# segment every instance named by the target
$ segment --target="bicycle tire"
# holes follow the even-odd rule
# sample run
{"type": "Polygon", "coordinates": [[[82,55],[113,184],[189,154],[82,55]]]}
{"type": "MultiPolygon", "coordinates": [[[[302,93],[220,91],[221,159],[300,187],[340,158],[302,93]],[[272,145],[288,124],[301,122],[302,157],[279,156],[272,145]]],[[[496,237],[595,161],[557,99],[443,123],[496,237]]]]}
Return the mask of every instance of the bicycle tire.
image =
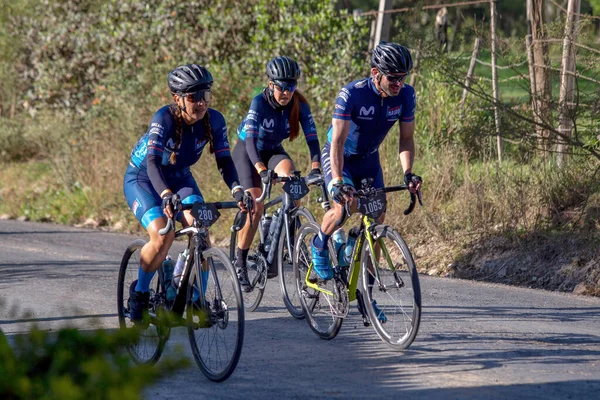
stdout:
{"type": "MultiPolygon", "coordinates": [[[[139,239],[131,243],[127,248],[122,258],[119,271],[117,291],[117,307],[119,323],[121,329],[135,329],[139,336],[137,341],[127,346],[127,350],[136,364],[154,364],[159,360],[169,335],[170,327],[163,327],[151,323],[144,327],[135,325],[130,321],[129,316],[128,302],[129,296],[129,288],[132,283],[138,276],[139,254],[146,241],[139,239]]],[[[159,272],[157,272],[153,278],[150,285],[151,291],[150,308],[152,308],[154,303],[153,299],[156,294],[160,292],[160,285],[159,272]]],[[[156,318],[154,322],[159,322],[156,318]]]]}
{"type": "Polygon", "coordinates": [[[394,272],[391,268],[382,268],[387,264],[382,250],[377,274],[368,268],[368,263],[371,256],[370,247],[365,242],[361,255],[361,262],[362,278],[366,309],[372,324],[379,337],[388,345],[397,350],[407,349],[412,343],[418,332],[421,314],[421,292],[418,274],[414,260],[406,243],[398,232],[390,226],[384,225],[376,225],[374,232],[376,238],[382,239],[393,263],[394,272]],[[373,300],[375,300],[379,309],[383,314],[376,312],[373,300]],[[369,276],[372,276],[373,288],[369,287],[369,276]],[[383,322],[384,316],[387,321],[383,322]]]}
{"type": "Polygon", "coordinates": [[[208,379],[215,382],[221,382],[227,379],[234,371],[239,361],[243,344],[245,320],[243,299],[241,289],[233,265],[225,252],[218,248],[209,248],[202,253],[204,259],[211,263],[210,272],[206,283],[205,296],[206,303],[201,304],[193,299],[194,287],[202,287],[201,279],[199,273],[201,267],[195,258],[195,263],[188,282],[187,305],[187,329],[193,355],[198,366],[208,379]],[[220,350],[225,350],[225,355],[214,355],[220,350]]]}
{"type": "MultiPolygon", "coordinates": [[[[311,262],[311,254],[309,251],[305,252],[298,251],[294,252],[293,265],[297,288],[304,315],[307,322],[312,331],[320,338],[326,340],[332,339],[338,334],[344,318],[335,317],[331,309],[335,300],[330,296],[306,285],[305,278],[311,262]]],[[[295,249],[303,247],[310,249],[310,241],[319,231],[320,227],[315,221],[309,221],[301,226],[297,234],[295,249]]],[[[339,289],[337,278],[320,283],[321,287],[332,292],[335,295],[339,289]]]]}
{"type": "MultiPolygon", "coordinates": [[[[277,262],[279,270],[279,279],[283,301],[287,309],[291,316],[297,319],[304,319],[304,314],[297,289],[296,280],[293,269],[293,257],[288,254],[287,243],[287,230],[283,228],[279,239],[277,255],[277,262]]],[[[290,213],[291,227],[297,232],[300,226],[305,222],[312,221],[316,221],[312,213],[304,207],[298,207],[290,213]],[[303,222],[300,220],[301,216],[305,221],[303,222]]],[[[292,236],[292,247],[295,244],[292,236]]]]}
{"type": "MultiPolygon", "coordinates": [[[[260,241],[259,231],[257,230],[254,240],[250,247],[247,259],[254,260],[258,260],[252,264],[247,262],[248,278],[253,287],[251,292],[242,292],[244,302],[244,306],[247,311],[252,312],[256,310],[260,304],[263,297],[267,282],[266,271],[267,266],[259,265],[259,262],[263,262],[264,257],[260,256],[258,245],[260,241]]],[[[239,232],[232,232],[230,243],[230,259],[232,264],[235,265],[236,260],[237,240],[237,236],[239,232]]],[[[262,220],[259,224],[258,229],[262,229],[262,220]]]]}

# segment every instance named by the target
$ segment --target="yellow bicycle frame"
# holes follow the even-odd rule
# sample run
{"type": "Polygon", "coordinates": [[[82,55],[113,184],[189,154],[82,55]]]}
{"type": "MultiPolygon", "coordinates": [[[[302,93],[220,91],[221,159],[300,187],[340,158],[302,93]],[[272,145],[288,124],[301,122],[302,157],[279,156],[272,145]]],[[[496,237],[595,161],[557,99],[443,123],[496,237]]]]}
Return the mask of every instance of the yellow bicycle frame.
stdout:
{"type": "MultiPolygon", "coordinates": [[[[351,265],[351,270],[348,285],[348,295],[349,301],[356,300],[356,292],[358,284],[361,267],[360,260],[362,247],[366,238],[372,254],[375,254],[375,244],[369,228],[376,223],[374,220],[368,216],[362,215],[363,233],[358,237],[351,265]]],[[[307,286],[330,296],[334,295],[331,291],[323,289],[316,284],[309,281],[309,277],[313,268],[312,261],[305,277],[305,283],[307,286]]],[[[389,253],[382,239],[377,239],[379,246],[382,250],[388,263],[389,268],[393,271],[395,269],[389,253]]],[[[376,276],[376,280],[379,281],[379,277],[378,266],[374,269],[376,276]]]]}

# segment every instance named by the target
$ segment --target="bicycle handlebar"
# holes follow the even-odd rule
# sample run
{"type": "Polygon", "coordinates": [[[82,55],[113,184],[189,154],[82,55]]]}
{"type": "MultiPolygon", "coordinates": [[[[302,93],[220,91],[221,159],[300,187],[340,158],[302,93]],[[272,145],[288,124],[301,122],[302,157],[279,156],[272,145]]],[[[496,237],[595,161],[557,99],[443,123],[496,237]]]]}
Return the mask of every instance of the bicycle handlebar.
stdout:
{"type": "MultiPolygon", "coordinates": [[[[405,190],[409,190],[409,187],[405,184],[401,184],[403,185],[391,186],[377,189],[375,188],[371,188],[358,190],[354,192],[353,197],[362,198],[374,195],[381,193],[388,193],[392,192],[405,190]]],[[[423,207],[421,193],[419,189],[416,194],[411,192],[410,195],[410,202],[408,208],[403,211],[403,215],[408,215],[413,211],[416,204],[417,198],[419,203],[423,207]]],[[[350,201],[346,201],[343,207],[343,212],[342,216],[340,220],[336,221],[336,226],[341,226],[346,216],[350,217],[350,201]]]]}
{"type": "Polygon", "coordinates": [[[263,183],[262,186],[262,195],[254,201],[260,203],[264,202],[265,198],[269,198],[271,190],[273,183],[286,182],[295,179],[303,179],[308,186],[315,185],[319,185],[323,183],[324,179],[322,175],[316,175],[303,177],[299,176],[293,176],[289,177],[279,176],[273,172],[271,178],[267,184],[263,183]]]}
{"type": "MultiPolygon", "coordinates": [[[[173,218],[168,218],[166,226],[158,231],[161,236],[163,236],[175,229],[175,218],[178,212],[185,210],[190,210],[194,207],[194,203],[186,204],[182,204],[180,199],[178,195],[174,195],[172,200],[172,204],[174,209],[173,218]]],[[[238,208],[237,202],[215,202],[213,203],[217,209],[231,209],[238,208]]],[[[245,223],[245,217],[242,222],[245,223]]]]}

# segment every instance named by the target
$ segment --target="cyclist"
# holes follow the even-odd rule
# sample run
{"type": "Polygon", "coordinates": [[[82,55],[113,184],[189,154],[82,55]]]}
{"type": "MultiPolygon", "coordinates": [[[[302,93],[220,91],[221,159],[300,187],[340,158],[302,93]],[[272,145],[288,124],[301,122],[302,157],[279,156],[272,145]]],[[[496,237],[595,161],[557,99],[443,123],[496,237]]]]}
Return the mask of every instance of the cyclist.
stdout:
{"type": "MultiPolygon", "coordinates": [[[[311,174],[320,173],[320,148],[316,129],[307,99],[297,89],[297,82],[301,72],[298,63],[290,57],[280,56],[272,59],[267,63],[266,71],[269,79],[268,84],[260,94],[253,98],[247,115],[238,127],[239,140],[233,149],[233,158],[242,184],[255,200],[263,193],[261,183],[267,183],[271,176],[270,171],[274,171],[279,176],[291,176],[296,166],[281,144],[287,137],[291,141],[297,138],[301,124],[309,150],[312,162],[311,174]]],[[[246,259],[260,219],[264,209],[262,204],[256,203],[251,226],[248,218],[244,228],[239,232],[235,266],[242,289],[247,292],[251,290],[246,267],[246,259]]],[[[277,276],[276,268],[269,268],[268,279],[277,276]]]]}
{"type": "MultiPolygon", "coordinates": [[[[353,197],[354,189],[366,178],[372,178],[374,187],[379,188],[384,187],[383,176],[379,158],[378,148],[394,124],[399,120],[399,154],[404,173],[404,180],[412,192],[419,190],[422,182],[421,178],[412,172],[414,156],[414,113],[416,102],[414,88],[404,83],[412,68],[412,58],[407,48],[398,44],[381,41],[371,53],[371,77],[354,81],[342,88],[338,95],[328,136],[321,155],[326,182],[332,199],[332,207],[325,215],[318,235],[314,237],[312,244],[312,258],[315,271],[321,279],[326,280],[333,278],[333,271],[330,263],[327,245],[328,239],[337,228],[336,221],[346,221],[343,206],[349,200],[351,213],[357,210],[357,202],[353,197]]],[[[379,217],[377,222],[383,222],[385,214],[379,217]]],[[[386,318],[376,309],[380,319],[386,318]]]]}
{"type": "MultiPolygon", "coordinates": [[[[141,250],[138,278],[130,287],[130,312],[132,320],[139,321],[148,305],[150,281],[165,258],[174,239],[174,231],[162,237],[157,231],[166,226],[167,219],[174,216],[173,197],[177,193],[184,204],[205,201],[189,168],[198,161],[206,145],[215,156],[218,168],[241,209],[246,210],[243,204],[243,191],[230,152],[224,116],[216,110],[208,107],[212,97],[211,87],[214,79],[206,67],[195,64],[188,64],[176,68],[168,74],[168,85],[175,103],[163,107],[154,114],[147,132],[140,138],[131,153],[130,160],[124,179],[124,193],[129,206],[138,220],[148,232],[150,240],[141,250]]],[[[189,211],[184,211],[181,221],[185,227],[194,222],[189,211]]],[[[202,276],[204,282],[208,276],[202,276]]]]}

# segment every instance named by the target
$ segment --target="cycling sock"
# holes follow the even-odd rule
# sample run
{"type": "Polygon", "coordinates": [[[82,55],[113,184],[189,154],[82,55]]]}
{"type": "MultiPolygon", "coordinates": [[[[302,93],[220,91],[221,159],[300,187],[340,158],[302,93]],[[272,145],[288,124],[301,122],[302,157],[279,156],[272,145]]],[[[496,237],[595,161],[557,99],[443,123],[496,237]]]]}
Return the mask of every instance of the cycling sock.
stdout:
{"type": "Polygon", "coordinates": [[[140,265],[138,268],[138,279],[137,284],[135,290],[139,292],[149,292],[150,283],[156,272],[156,271],[149,272],[145,272],[140,265]]]}
{"type": "Polygon", "coordinates": [[[330,237],[331,236],[326,234],[320,229],[318,235],[314,238],[313,243],[316,248],[321,249],[327,249],[327,243],[330,237]]]}
{"type": "Polygon", "coordinates": [[[375,281],[375,277],[370,273],[368,275],[368,283],[369,295],[372,299],[372,292],[375,281]]]}
{"type": "Polygon", "coordinates": [[[243,250],[238,247],[236,253],[236,266],[235,264],[236,269],[239,268],[246,266],[246,261],[249,251],[249,249],[247,249],[243,250]]]}
{"type": "Polygon", "coordinates": [[[201,270],[201,277],[202,289],[204,296],[206,293],[207,286],[210,270],[201,270]]]}

